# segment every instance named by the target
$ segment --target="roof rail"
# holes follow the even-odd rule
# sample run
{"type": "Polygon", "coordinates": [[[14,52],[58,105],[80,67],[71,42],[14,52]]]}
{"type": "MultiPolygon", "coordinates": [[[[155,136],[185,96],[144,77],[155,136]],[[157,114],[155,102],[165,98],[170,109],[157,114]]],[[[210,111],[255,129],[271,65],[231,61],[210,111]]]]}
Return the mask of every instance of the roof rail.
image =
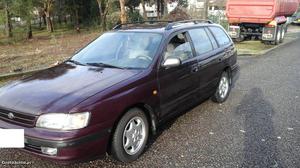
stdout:
{"type": "Polygon", "coordinates": [[[147,24],[151,25],[162,23],[167,23],[167,26],[164,28],[167,30],[169,30],[173,28],[174,26],[187,23],[191,23],[195,24],[204,23],[212,24],[214,23],[210,20],[184,20],[180,21],[149,21],[135,22],[120,24],[119,24],[114,27],[113,26],[113,30],[121,29],[123,26],[127,26],[128,27],[130,25],[147,24]]]}
{"type": "Polygon", "coordinates": [[[187,23],[191,23],[195,24],[204,23],[212,24],[214,23],[210,20],[202,20],[199,19],[195,20],[187,20],[172,22],[167,25],[165,29],[168,30],[172,29],[174,26],[187,23]]]}
{"type": "Polygon", "coordinates": [[[134,25],[141,24],[147,24],[147,23],[151,25],[151,24],[164,23],[172,23],[172,21],[142,21],[140,22],[131,22],[127,23],[119,24],[114,27],[113,26],[113,30],[120,29],[122,28],[122,26],[134,25]]]}

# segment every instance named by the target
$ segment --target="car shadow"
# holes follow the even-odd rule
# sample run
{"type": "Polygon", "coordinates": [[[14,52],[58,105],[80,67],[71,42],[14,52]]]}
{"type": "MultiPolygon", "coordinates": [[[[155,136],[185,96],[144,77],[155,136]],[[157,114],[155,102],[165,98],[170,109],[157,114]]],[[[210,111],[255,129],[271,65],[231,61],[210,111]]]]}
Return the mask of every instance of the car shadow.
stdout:
{"type": "Polygon", "coordinates": [[[252,88],[243,98],[240,104],[237,108],[236,113],[240,115],[244,115],[245,120],[244,123],[245,134],[244,141],[244,151],[243,149],[244,159],[241,167],[263,167],[267,168],[272,167],[284,167],[282,162],[279,157],[279,152],[277,146],[278,139],[275,133],[274,125],[272,119],[275,112],[271,104],[265,98],[262,90],[258,88],[252,88]]]}

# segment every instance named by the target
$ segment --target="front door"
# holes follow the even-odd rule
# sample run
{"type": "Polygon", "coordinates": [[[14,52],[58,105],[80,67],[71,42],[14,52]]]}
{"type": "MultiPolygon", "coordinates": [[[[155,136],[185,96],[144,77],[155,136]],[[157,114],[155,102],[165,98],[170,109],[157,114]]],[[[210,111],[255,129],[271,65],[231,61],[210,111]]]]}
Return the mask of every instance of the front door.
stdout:
{"type": "Polygon", "coordinates": [[[160,89],[160,93],[161,111],[160,116],[162,117],[170,114],[176,111],[179,107],[183,105],[189,101],[189,98],[192,98],[192,94],[196,91],[197,87],[196,80],[196,74],[198,70],[198,64],[197,60],[193,57],[193,52],[190,40],[186,32],[182,32],[184,33],[179,33],[174,35],[169,41],[169,42],[165,48],[165,51],[163,55],[163,61],[169,57],[176,57],[180,59],[182,63],[180,66],[169,68],[165,68],[161,66],[158,72],[158,77],[160,89]]]}

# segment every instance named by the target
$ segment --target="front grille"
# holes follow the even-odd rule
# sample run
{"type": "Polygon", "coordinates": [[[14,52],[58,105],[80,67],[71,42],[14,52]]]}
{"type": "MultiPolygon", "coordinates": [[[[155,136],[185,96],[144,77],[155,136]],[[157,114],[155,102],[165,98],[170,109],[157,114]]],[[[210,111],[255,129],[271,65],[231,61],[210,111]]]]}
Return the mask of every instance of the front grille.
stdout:
{"type": "Polygon", "coordinates": [[[19,125],[25,126],[28,127],[34,127],[36,119],[36,116],[27,114],[19,113],[20,112],[11,111],[3,109],[0,109],[0,120],[6,121],[12,123],[19,125]]]}

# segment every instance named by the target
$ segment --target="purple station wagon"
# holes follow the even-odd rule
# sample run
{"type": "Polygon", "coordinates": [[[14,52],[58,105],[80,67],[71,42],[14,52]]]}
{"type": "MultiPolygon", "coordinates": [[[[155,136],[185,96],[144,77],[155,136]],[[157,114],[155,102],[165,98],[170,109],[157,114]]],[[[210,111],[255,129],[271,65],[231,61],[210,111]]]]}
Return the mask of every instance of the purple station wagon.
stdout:
{"type": "Polygon", "coordinates": [[[177,22],[159,22],[117,25],[112,31],[105,33],[75,54],[72,58],[54,67],[36,73],[24,79],[19,80],[0,88],[0,128],[7,129],[25,129],[25,146],[24,151],[52,160],[63,162],[69,162],[85,160],[108,153],[121,162],[130,162],[136,160],[143,152],[150,136],[154,134],[159,126],[172,117],[210,98],[215,102],[222,103],[227,99],[232,87],[238,76],[237,53],[232,41],[222,27],[207,21],[192,20],[177,22]]]}

